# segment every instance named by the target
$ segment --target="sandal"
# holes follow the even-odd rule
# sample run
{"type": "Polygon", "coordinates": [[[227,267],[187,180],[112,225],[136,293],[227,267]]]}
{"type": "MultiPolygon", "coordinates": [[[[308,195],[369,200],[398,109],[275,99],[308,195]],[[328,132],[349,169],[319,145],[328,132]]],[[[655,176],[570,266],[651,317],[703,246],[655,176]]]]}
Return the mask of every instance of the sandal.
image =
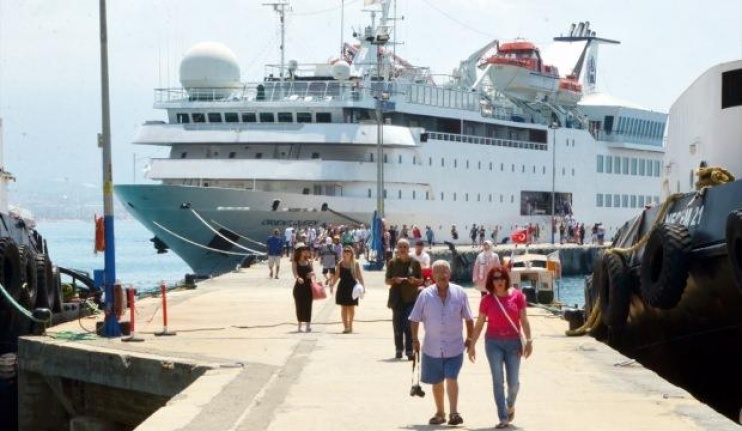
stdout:
{"type": "Polygon", "coordinates": [[[445,415],[445,413],[437,413],[428,421],[429,425],[440,425],[446,422],[445,415]]]}
{"type": "Polygon", "coordinates": [[[454,425],[452,426],[463,424],[464,420],[463,419],[459,413],[451,413],[449,417],[448,425],[454,425]]]}
{"type": "Polygon", "coordinates": [[[510,424],[506,422],[501,422],[494,427],[497,429],[502,429],[509,428],[510,424]]]}

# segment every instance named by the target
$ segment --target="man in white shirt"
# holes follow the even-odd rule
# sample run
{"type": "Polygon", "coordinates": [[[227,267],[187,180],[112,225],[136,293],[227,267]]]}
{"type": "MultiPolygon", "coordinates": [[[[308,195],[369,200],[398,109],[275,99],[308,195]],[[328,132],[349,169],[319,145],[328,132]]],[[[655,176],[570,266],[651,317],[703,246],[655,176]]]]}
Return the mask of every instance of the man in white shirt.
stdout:
{"type": "Polygon", "coordinates": [[[423,240],[418,240],[415,244],[415,248],[414,253],[410,256],[416,260],[420,263],[422,269],[430,268],[431,263],[431,259],[428,253],[424,249],[425,244],[423,240]]]}

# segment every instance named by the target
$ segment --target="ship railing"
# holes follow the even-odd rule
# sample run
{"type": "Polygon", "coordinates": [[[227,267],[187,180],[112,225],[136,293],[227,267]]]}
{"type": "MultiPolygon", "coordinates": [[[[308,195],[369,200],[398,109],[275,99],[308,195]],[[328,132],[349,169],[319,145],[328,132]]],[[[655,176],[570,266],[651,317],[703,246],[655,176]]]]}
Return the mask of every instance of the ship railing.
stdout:
{"type": "MultiPolygon", "coordinates": [[[[238,88],[161,88],[155,90],[155,105],[189,102],[249,103],[268,101],[272,102],[287,101],[294,103],[305,102],[350,101],[355,102],[371,102],[383,93],[387,93],[392,101],[469,111],[482,111],[482,98],[479,93],[460,89],[444,87],[426,83],[381,82],[370,80],[364,83],[349,81],[324,80],[316,81],[268,81],[253,83],[247,83],[238,88]]],[[[492,111],[495,116],[507,119],[508,115],[505,109],[496,108],[492,111]]]]}
{"type": "Polygon", "coordinates": [[[495,146],[530,150],[547,151],[549,146],[545,143],[508,139],[484,137],[478,136],[457,134],[436,132],[428,132],[428,138],[444,141],[495,146]]]}

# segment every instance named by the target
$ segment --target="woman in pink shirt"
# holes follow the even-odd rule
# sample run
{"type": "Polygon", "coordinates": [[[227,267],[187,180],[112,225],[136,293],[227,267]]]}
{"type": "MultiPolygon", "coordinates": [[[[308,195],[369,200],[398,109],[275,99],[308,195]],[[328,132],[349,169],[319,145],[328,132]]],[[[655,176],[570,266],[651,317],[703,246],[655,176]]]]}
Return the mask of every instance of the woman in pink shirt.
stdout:
{"type": "Polygon", "coordinates": [[[515,411],[514,407],[519,388],[519,368],[522,355],[527,358],[532,352],[531,330],[526,311],[526,301],[524,295],[518,290],[511,288],[508,270],[504,267],[498,266],[491,269],[487,276],[485,287],[489,293],[482,297],[479,309],[479,315],[476,322],[468,352],[469,359],[474,362],[476,357],[475,345],[486,321],[488,326],[485,336],[485,350],[492,374],[493,390],[499,418],[497,429],[507,428],[514,418],[515,411]],[[520,335],[521,330],[525,333],[526,343],[522,343],[520,335]],[[507,380],[507,395],[504,389],[504,384],[507,380]]]}

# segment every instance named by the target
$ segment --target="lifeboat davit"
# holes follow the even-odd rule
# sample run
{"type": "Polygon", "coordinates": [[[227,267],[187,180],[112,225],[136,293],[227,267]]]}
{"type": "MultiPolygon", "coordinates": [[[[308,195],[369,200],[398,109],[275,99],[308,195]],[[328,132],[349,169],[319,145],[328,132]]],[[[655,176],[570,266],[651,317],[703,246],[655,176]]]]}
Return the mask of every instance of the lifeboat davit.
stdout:
{"type": "Polygon", "coordinates": [[[582,95],[582,88],[573,75],[560,79],[558,68],[552,65],[544,64],[540,54],[540,50],[532,43],[527,41],[515,41],[501,44],[496,54],[486,59],[482,66],[486,68],[490,79],[497,90],[510,97],[527,102],[544,101],[550,101],[565,105],[575,105],[580,99],[582,95]]]}

